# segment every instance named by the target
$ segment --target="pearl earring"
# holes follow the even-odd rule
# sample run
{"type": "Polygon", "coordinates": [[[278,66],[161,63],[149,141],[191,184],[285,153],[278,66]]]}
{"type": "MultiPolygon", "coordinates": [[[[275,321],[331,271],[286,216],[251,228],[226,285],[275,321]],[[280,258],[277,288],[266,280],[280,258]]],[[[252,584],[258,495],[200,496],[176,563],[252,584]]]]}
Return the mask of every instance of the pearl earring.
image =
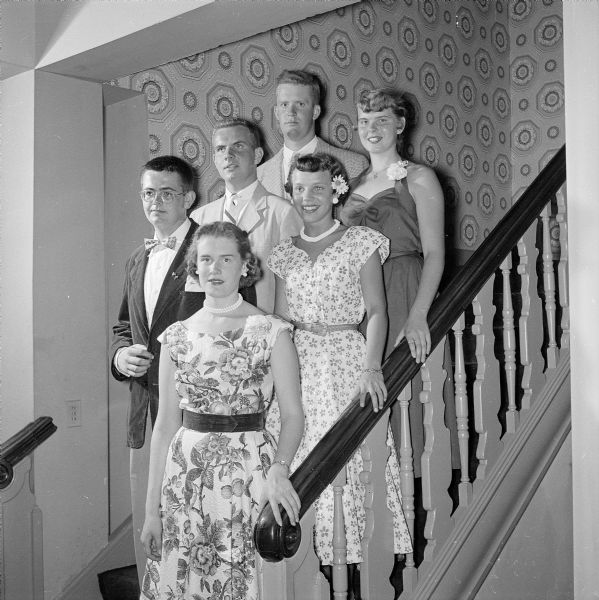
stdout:
{"type": "Polygon", "coordinates": [[[334,196],[332,200],[333,205],[334,204],[337,204],[339,202],[339,198],[336,196],[334,196]]]}

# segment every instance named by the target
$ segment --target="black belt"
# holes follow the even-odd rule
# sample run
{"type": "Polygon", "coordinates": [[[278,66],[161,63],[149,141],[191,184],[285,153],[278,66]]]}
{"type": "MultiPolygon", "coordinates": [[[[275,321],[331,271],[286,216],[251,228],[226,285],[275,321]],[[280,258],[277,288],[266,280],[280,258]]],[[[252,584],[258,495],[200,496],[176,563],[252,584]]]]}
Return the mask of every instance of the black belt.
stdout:
{"type": "Polygon", "coordinates": [[[247,414],[229,415],[218,415],[193,412],[183,409],[183,426],[189,429],[202,432],[227,432],[250,431],[259,431],[264,429],[265,421],[265,412],[247,414]]]}

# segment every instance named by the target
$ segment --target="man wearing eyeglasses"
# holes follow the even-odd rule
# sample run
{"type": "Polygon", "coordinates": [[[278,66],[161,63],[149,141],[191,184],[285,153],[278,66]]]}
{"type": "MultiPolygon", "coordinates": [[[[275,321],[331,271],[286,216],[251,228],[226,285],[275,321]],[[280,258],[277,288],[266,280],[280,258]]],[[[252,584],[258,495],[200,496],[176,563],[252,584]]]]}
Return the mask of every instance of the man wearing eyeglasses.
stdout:
{"type": "Polygon", "coordinates": [[[164,329],[177,320],[185,319],[202,307],[205,294],[198,292],[190,294],[184,292],[186,277],[185,256],[197,224],[187,218],[187,213],[194,203],[196,195],[193,190],[194,174],[190,165],[176,156],[161,156],[147,162],[142,168],[140,199],[146,217],[153,227],[155,235],[135,250],[127,262],[124,292],[117,323],[113,327],[113,338],[111,350],[111,371],[116,380],[129,382],[130,396],[128,422],[127,445],[131,448],[130,458],[131,495],[136,559],[140,581],[143,576],[146,556],[139,538],[144,519],[149,459],[150,435],[145,435],[148,420],[153,426],[158,410],[158,381],[160,345],[156,338],[164,329]]]}

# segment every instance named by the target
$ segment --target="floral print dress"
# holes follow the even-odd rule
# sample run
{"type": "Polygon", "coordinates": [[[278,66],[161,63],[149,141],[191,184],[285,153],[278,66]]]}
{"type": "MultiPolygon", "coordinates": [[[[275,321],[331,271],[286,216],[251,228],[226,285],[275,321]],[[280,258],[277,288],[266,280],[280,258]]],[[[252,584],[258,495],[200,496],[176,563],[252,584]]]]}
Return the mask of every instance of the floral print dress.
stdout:
{"type": "MultiPolygon", "coordinates": [[[[201,432],[181,427],[173,438],[167,456],[161,496],[161,517],[163,526],[162,557],[160,561],[148,560],[140,598],[155,600],[259,600],[253,530],[258,514],[258,505],[275,449],[273,437],[264,431],[228,432],[201,432]]],[[[158,339],[168,347],[169,354],[176,367],[175,384],[180,400],[180,408],[200,413],[224,415],[248,414],[266,411],[273,397],[273,379],[270,364],[271,351],[280,332],[291,329],[290,325],[274,316],[250,315],[242,328],[214,335],[189,331],[181,321],[171,325],[158,339]]]]}
{"type": "MultiPolygon", "coordinates": [[[[308,323],[320,322],[328,324],[359,324],[364,317],[365,307],[360,284],[360,270],[369,257],[377,250],[382,264],[388,255],[388,239],[371,228],[356,226],[348,228],[341,238],[324,250],[313,263],[306,253],[295,246],[290,238],[276,246],[268,260],[268,267],[284,281],[291,320],[308,323]]],[[[302,398],[305,420],[304,435],[292,464],[292,471],[296,469],[334,423],[349,403],[356,388],[366,358],[366,342],[362,334],[356,329],[332,331],[325,336],[299,329],[294,332],[294,342],[299,356],[302,398]]],[[[362,562],[361,541],[365,524],[364,497],[365,489],[359,477],[363,469],[361,453],[357,451],[346,466],[347,482],[343,497],[347,547],[347,563],[362,562]]],[[[394,517],[394,548],[396,553],[410,552],[412,548],[409,533],[402,510],[397,455],[390,437],[388,443],[391,453],[386,470],[387,488],[387,503],[394,517]]],[[[328,486],[315,504],[316,514],[315,541],[316,551],[322,564],[332,564],[333,504],[332,486],[328,486]]],[[[277,408],[274,404],[268,415],[267,428],[277,434],[277,408]]]]}

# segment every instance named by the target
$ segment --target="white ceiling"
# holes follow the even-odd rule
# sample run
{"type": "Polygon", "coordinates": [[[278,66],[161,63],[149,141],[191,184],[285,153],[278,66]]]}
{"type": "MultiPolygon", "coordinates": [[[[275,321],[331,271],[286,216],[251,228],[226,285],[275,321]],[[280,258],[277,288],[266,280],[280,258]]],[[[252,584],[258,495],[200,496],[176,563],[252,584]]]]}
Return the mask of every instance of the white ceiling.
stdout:
{"type": "Polygon", "coordinates": [[[0,17],[2,44],[0,51],[0,78],[4,79],[20,72],[33,68],[95,81],[107,81],[255,35],[262,32],[355,3],[360,0],[176,0],[64,0],[12,1],[0,3],[0,17]]]}

